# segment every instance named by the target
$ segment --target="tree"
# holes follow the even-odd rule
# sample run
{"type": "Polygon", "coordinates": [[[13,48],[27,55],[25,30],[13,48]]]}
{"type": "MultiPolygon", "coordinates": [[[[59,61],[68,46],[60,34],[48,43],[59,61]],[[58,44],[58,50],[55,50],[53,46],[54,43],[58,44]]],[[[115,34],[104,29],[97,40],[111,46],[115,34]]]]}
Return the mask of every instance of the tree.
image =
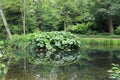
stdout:
{"type": "Polygon", "coordinates": [[[36,3],[36,9],[37,19],[39,26],[40,30],[45,31],[49,31],[58,30],[59,24],[60,15],[59,11],[58,6],[56,3],[56,0],[38,0],[36,3]]]}
{"type": "Polygon", "coordinates": [[[8,26],[6,19],[2,10],[2,7],[0,3],[0,14],[2,18],[3,22],[7,32],[10,39],[11,41],[12,39],[12,35],[8,26]]]}
{"type": "Polygon", "coordinates": [[[113,24],[113,19],[117,16],[115,15],[119,15],[120,13],[120,1],[118,0],[95,0],[94,3],[93,7],[92,8],[92,12],[97,20],[98,15],[99,16],[102,16],[98,18],[103,18],[103,20],[105,20],[108,26],[108,29],[109,33],[113,34],[114,29],[113,24]]]}
{"type": "MultiPolygon", "coordinates": [[[[4,11],[4,13],[7,18],[6,18],[11,30],[11,33],[14,34],[23,34],[23,20],[25,21],[25,25],[26,27],[24,28],[24,32],[29,33],[33,32],[35,31],[33,30],[37,28],[36,17],[35,13],[34,4],[33,0],[24,0],[26,1],[25,3],[25,7],[24,5],[24,1],[22,0],[2,0],[1,3],[3,7],[2,7],[4,11]],[[24,11],[25,12],[25,16],[24,18],[26,19],[23,19],[24,11]]],[[[0,26],[0,29],[3,25],[2,23],[0,26]]]]}
{"type": "Polygon", "coordinates": [[[66,1],[62,0],[58,0],[57,3],[57,4],[59,8],[59,10],[61,14],[60,15],[63,19],[63,27],[64,31],[66,31],[66,27],[71,24],[72,24],[73,20],[72,22],[72,16],[76,17],[75,16],[74,14],[72,15],[70,14],[75,12],[79,9],[78,8],[76,4],[75,0],[64,0],[66,1]]]}
{"type": "Polygon", "coordinates": [[[26,22],[26,0],[24,0],[23,3],[23,32],[25,36],[25,34],[26,22]]]}
{"type": "Polygon", "coordinates": [[[35,8],[36,10],[36,6],[34,1],[32,0],[24,0],[22,7],[22,13],[24,24],[25,28],[24,26],[24,31],[25,33],[29,33],[34,32],[37,28],[38,30],[37,26],[38,28],[37,18],[35,8]]]}

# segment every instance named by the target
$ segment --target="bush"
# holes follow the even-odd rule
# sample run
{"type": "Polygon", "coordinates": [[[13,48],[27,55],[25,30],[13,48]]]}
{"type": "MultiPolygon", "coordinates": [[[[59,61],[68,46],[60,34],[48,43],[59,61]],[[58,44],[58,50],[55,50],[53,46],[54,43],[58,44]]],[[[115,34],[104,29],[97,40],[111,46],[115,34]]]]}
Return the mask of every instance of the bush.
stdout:
{"type": "Polygon", "coordinates": [[[115,34],[120,34],[120,27],[119,25],[115,31],[115,34]]]}
{"type": "Polygon", "coordinates": [[[88,26],[84,24],[77,24],[77,33],[85,34],[88,30],[88,26]]]}
{"type": "Polygon", "coordinates": [[[32,39],[33,41],[34,36],[38,33],[31,33],[33,34],[24,35],[20,35],[16,34],[12,36],[12,40],[13,41],[9,42],[10,46],[14,49],[14,48],[17,49],[28,49],[26,48],[31,47],[30,45],[32,39]]]}
{"type": "MultiPolygon", "coordinates": [[[[4,76],[6,75],[8,71],[8,67],[5,65],[4,60],[7,59],[8,59],[8,53],[6,52],[5,43],[2,41],[0,41],[0,76],[1,80],[4,80],[4,76]]],[[[6,61],[6,63],[7,63],[7,62],[6,61]]]]}
{"type": "Polygon", "coordinates": [[[43,50],[51,51],[60,50],[64,50],[77,49],[79,48],[81,43],[80,42],[79,38],[73,34],[68,32],[59,32],[55,31],[57,32],[44,32],[34,33],[27,35],[21,35],[23,36],[18,35],[14,35],[12,41],[11,45],[15,48],[22,49],[26,49],[24,48],[28,49],[40,51],[43,50]]]}
{"type": "Polygon", "coordinates": [[[77,26],[75,25],[69,25],[66,29],[66,31],[73,33],[78,33],[76,32],[77,30],[77,26]]]}
{"type": "Polygon", "coordinates": [[[33,40],[32,41],[32,46],[34,46],[34,49],[37,50],[63,50],[74,49],[78,49],[79,48],[81,43],[80,42],[79,38],[73,34],[72,34],[68,32],[42,32],[36,35],[35,36],[33,40]]]}
{"type": "Polygon", "coordinates": [[[91,22],[89,22],[85,24],[85,23],[69,26],[67,27],[67,31],[74,33],[84,34],[88,32],[90,30],[91,26],[95,25],[91,22]]]}
{"type": "Polygon", "coordinates": [[[67,31],[74,33],[86,34],[84,33],[86,33],[88,29],[86,25],[84,24],[78,24],[76,25],[68,26],[67,29],[67,31]]]}

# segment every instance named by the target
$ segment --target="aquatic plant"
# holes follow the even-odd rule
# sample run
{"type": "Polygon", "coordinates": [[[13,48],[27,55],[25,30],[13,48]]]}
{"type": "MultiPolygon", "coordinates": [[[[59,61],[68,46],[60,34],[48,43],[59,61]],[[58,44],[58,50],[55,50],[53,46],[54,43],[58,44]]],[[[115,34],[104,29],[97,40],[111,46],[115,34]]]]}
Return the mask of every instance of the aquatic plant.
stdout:
{"type": "Polygon", "coordinates": [[[32,41],[31,43],[32,45],[30,46],[34,46],[34,49],[39,50],[43,49],[44,50],[52,50],[50,51],[59,50],[63,50],[74,49],[78,49],[80,47],[81,43],[78,37],[71,33],[67,32],[59,32],[55,31],[53,32],[42,32],[36,35],[35,36],[32,41]]]}
{"type": "Polygon", "coordinates": [[[110,73],[109,74],[109,78],[112,80],[120,80],[120,66],[117,64],[112,64],[112,68],[106,72],[110,73]]]}
{"type": "Polygon", "coordinates": [[[14,35],[13,38],[11,45],[15,48],[20,48],[21,50],[21,48],[25,49],[27,48],[28,50],[28,47],[31,51],[31,49],[34,50],[45,50],[49,51],[47,50],[51,51],[62,50],[75,49],[79,49],[79,48],[81,44],[80,39],[75,35],[69,32],[61,32],[56,31],[52,32],[42,32],[34,33],[26,35],[21,35],[23,36],[18,35],[14,35]]]}

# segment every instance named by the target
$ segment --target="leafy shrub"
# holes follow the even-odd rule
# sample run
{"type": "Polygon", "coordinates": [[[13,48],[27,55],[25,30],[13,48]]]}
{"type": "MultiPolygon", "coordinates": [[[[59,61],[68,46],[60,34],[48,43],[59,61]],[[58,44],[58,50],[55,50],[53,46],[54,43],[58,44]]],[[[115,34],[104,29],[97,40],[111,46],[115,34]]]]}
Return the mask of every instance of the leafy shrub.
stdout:
{"type": "Polygon", "coordinates": [[[81,43],[80,42],[79,38],[73,34],[72,34],[68,32],[59,32],[55,31],[57,32],[44,32],[34,33],[27,35],[21,35],[23,36],[18,35],[14,35],[12,41],[11,45],[15,48],[23,49],[27,48],[26,49],[43,50],[53,50],[51,51],[58,50],[64,50],[73,49],[77,49],[79,48],[81,43]]]}
{"type": "Polygon", "coordinates": [[[3,80],[4,80],[4,75],[6,75],[8,71],[8,68],[5,64],[3,60],[9,57],[7,56],[9,55],[7,55],[5,50],[4,43],[3,41],[0,41],[0,78],[3,80]]]}
{"type": "Polygon", "coordinates": [[[66,31],[74,33],[77,33],[77,25],[69,25],[66,29],[66,31]]]}
{"type": "Polygon", "coordinates": [[[77,24],[77,33],[85,34],[88,30],[88,26],[84,24],[77,24]]]}
{"type": "Polygon", "coordinates": [[[83,34],[87,32],[87,30],[88,30],[86,25],[84,24],[78,24],[76,25],[68,26],[67,31],[74,33],[79,33],[83,34]]]}
{"type": "Polygon", "coordinates": [[[95,25],[91,22],[89,22],[85,24],[85,23],[69,26],[67,27],[67,31],[74,33],[86,34],[84,33],[86,33],[90,30],[91,26],[95,25]]]}
{"type": "Polygon", "coordinates": [[[115,34],[120,34],[120,27],[119,25],[115,31],[115,34]]]}
{"type": "Polygon", "coordinates": [[[42,32],[36,35],[35,36],[33,40],[32,41],[32,46],[34,46],[34,49],[39,50],[63,50],[74,49],[78,49],[79,48],[81,43],[80,42],[79,38],[73,34],[72,34],[68,32],[42,32]]]}
{"type": "Polygon", "coordinates": [[[36,34],[37,36],[37,33],[30,33],[32,34],[24,35],[16,35],[18,34],[13,35],[12,40],[10,44],[12,47],[13,48],[25,49],[25,48],[29,47],[29,46],[31,42],[31,39],[32,41],[36,34]]]}
{"type": "Polygon", "coordinates": [[[2,41],[0,41],[0,49],[3,48],[4,44],[4,42],[2,41]]]}
{"type": "Polygon", "coordinates": [[[109,78],[113,80],[120,80],[120,66],[117,64],[112,64],[112,68],[106,72],[110,73],[109,74],[109,78]]]}

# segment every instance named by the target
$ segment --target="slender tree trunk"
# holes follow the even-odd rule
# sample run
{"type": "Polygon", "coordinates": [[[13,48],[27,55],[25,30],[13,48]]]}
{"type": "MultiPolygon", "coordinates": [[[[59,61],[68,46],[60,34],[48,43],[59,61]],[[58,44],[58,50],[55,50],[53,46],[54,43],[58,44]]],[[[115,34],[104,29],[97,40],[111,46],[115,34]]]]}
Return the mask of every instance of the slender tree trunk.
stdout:
{"type": "Polygon", "coordinates": [[[23,7],[23,32],[25,36],[26,31],[25,33],[26,23],[26,0],[24,0],[23,7]]]}
{"type": "MultiPolygon", "coordinates": [[[[23,33],[25,36],[26,32],[26,0],[24,0],[23,7],[23,33]]],[[[24,58],[24,67],[23,74],[24,72],[23,76],[24,74],[24,80],[26,80],[27,69],[26,66],[27,68],[26,58],[24,58]]]]}
{"type": "Polygon", "coordinates": [[[2,7],[0,3],[0,14],[2,18],[3,22],[7,32],[10,39],[11,41],[12,39],[12,35],[8,26],[6,19],[2,10],[2,7]]]}
{"type": "Polygon", "coordinates": [[[110,15],[109,19],[108,24],[109,33],[112,34],[113,34],[113,29],[114,31],[113,27],[112,18],[110,15]]]}
{"type": "Polygon", "coordinates": [[[66,22],[67,18],[67,15],[66,6],[64,6],[64,31],[66,31],[66,30],[67,22],[66,24],[67,20],[66,22]]]}

